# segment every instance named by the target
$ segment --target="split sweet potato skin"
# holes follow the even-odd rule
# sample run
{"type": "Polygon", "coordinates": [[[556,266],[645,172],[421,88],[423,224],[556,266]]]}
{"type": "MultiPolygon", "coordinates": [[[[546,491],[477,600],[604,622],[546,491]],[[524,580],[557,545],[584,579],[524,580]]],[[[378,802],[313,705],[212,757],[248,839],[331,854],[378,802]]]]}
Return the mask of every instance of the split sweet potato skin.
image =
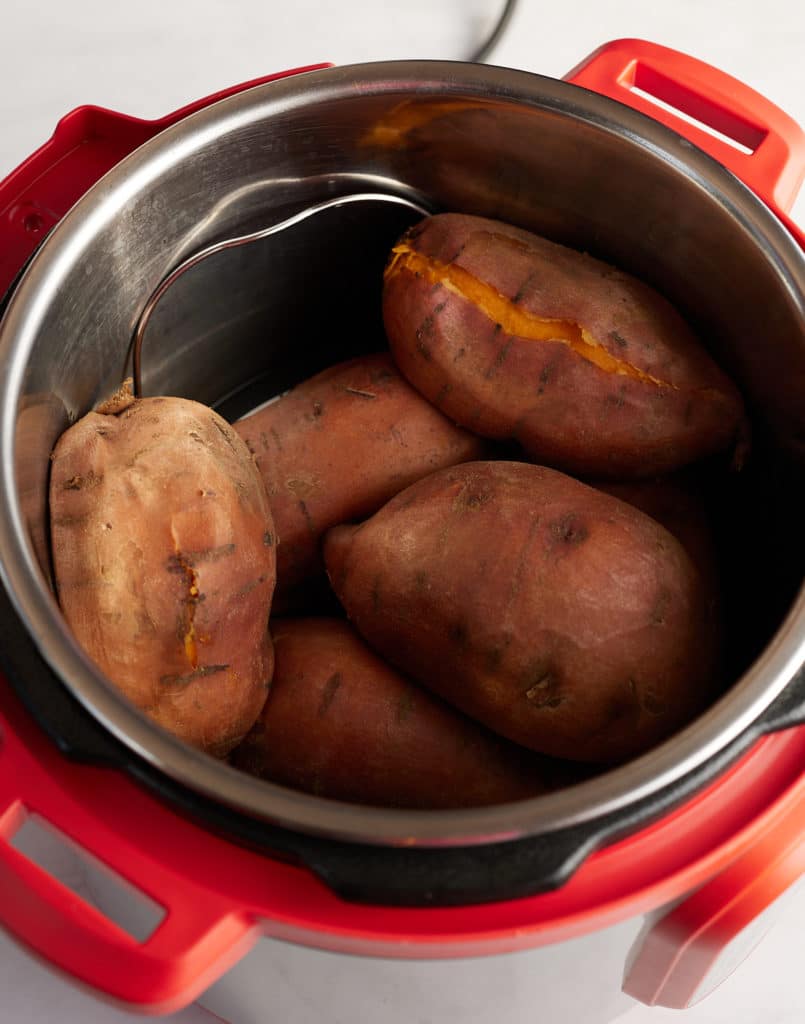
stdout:
{"type": "Polygon", "coordinates": [[[438,214],[415,225],[392,251],[384,280],[383,315],[391,350],[401,371],[420,392],[455,421],[486,437],[517,440],[531,459],[572,473],[616,479],[654,477],[739,443],[744,427],[743,401],[734,385],[713,361],[676,310],[651,287],[597,259],[500,222],[462,214],[438,214]]]}
{"type": "Polygon", "coordinates": [[[138,707],[174,735],[215,756],[225,756],[250,729],[264,703],[272,673],[273,655],[267,623],[275,580],[275,532],[262,481],[249,451],[229,425],[208,407],[184,399],[155,397],[138,400],[116,415],[90,412],[61,435],[52,455],[50,490],[51,539],[56,588],[62,611],[79,644],[114,684],[138,707]]]}
{"type": "Polygon", "coordinates": [[[324,554],[331,582],[351,621],[371,646],[393,664],[495,732],[543,754],[589,762],[619,762],[645,751],[689,720],[707,700],[714,642],[707,623],[707,595],[699,576],[680,544],[661,526],[631,506],[554,470],[522,463],[477,461],[441,471],[407,488],[362,525],[335,527],[325,538],[324,554]]]}
{"type": "Polygon", "coordinates": [[[230,758],[235,767],[257,776],[327,798],[372,805],[425,809],[480,806],[527,798],[547,791],[550,772],[539,758],[500,739],[391,668],[366,646],[348,623],[335,618],[273,619],[272,630],[276,664],[271,693],[255,726],[230,758]]]}
{"type": "Polygon", "coordinates": [[[325,573],[319,547],[325,531],[336,524],[364,518],[409,484],[439,468],[483,456],[486,442],[457,426],[431,405],[401,376],[388,353],[378,353],[342,362],[308,379],[272,403],[236,423],[235,428],[253,453],[265,481],[279,540],[277,552],[278,580],[274,601],[275,612],[297,610],[305,604],[309,583],[325,573]]]}

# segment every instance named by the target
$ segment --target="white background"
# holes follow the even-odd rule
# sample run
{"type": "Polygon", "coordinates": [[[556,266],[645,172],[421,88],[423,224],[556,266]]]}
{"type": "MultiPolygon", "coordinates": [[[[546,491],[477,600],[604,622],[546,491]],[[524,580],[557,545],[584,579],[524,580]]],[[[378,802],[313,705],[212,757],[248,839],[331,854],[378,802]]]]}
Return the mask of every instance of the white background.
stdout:
{"type": "MultiPolygon", "coordinates": [[[[123,5],[93,0],[0,0],[3,59],[0,65],[0,179],[48,137],[59,117],[75,106],[89,102],[147,118],[158,117],[194,99],[275,70],[324,61],[339,63],[410,57],[461,58],[469,54],[494,20],[501,0],[374,0],[292,0],[283,4],[268,0],[139,0],[123,5]]],[[[790,0],[565,0],[559,3],[522,0],[516,16],[490,61],[559,78],[602,42],[622,36],[643,37],[692,54],[746,82],[805,124],[805,4],[790,0]]],[[[629,1024],[682,1020],[691,1024],[801,1024],[805,1016],[805,895],[801,890],[773,931],[742,969],[707,1001],[684,1016],[636,1007],[617,1018],[629,1024]]],[[[97,1024],[130,1019],[52,975],[0,935],[0,1023],[22,1021],[97,1024]]],[[[348,1002],[333,1003],[332,990],[299,951],[277,953],[277,972],[268,982],[265,1022],[351,1021],[348,1002]]],[[[449,984],[470,986],[477,996],[475,1021],[491,1024],[499,1019],[565,1024],[564,1020],[543,1018],[532,960],[512,958],[508,978],[520,987],[521,1000],[507,992],[508,1014],[479,962],[451,974],[449,984]]],[[[424,985],[411,993],[411,1021],[426,1023],[457,1020],[440,1013],[424,985]]],[[[379,991],[373,1008],[371,991],[363,993],[363,1008],[377,1024],[390,1019],[386,996],[379,991]]],[[[194,1006],[171,1020],[196,1024],[214,1019],[194,1006]]],[[[593,1009],[583,1020],[576,1013],[572,1024],[604,1024],[593,1009]]],[[[805,202],[800,198],[793,215],[805,225],[805,202]]],[[[582,966],[567,985],[584,985],[582,966]]]]}

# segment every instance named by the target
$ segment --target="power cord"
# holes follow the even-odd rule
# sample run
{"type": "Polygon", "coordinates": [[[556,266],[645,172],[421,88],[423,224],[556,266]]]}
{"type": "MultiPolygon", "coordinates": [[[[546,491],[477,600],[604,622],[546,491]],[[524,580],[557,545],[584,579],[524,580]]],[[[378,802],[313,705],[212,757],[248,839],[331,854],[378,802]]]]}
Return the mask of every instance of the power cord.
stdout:
{"type": "Polygon", "coordinates": [[[475,63],[484,63],[506,30],[512,17],[517,4],[517,0],[506,0],[501,13],[491,32],[479,47],[466,59],[470,62],[475,63]]]}

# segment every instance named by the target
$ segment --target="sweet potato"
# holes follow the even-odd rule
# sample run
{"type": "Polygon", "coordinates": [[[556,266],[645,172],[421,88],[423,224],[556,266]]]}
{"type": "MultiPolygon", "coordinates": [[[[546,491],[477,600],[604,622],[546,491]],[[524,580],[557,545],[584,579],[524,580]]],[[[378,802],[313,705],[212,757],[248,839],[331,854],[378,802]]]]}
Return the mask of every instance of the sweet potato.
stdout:
{"type": "Polygon", "coordinates": [[[311,580],[324,574],[319,545],[324,532],[335,524],[367,517],[401,489],[438,468],[481,457],[485,443],[454,424],[422,398],[397,371],[388,353],[378,353],[338,364],[305,381],[274,402],[236,423],[235,428],[254,454],[266,484],[279,540],[277,555],[277,588],[274,599],[275,612],[301,607],[311,580]]]}
{"type": "Polygon", "coordinates": [[[679,477],[668,477],[654,480],[619,482],[593,482],[592,486],[634,506],[661,524],[680,542],[703,579],[713,602],[717,603],[720,586],[720,577],[713,525],[704,501],[698,496],[692,486],[679,477]]]}
{"type": "Polygon", "coordinates": [[[272,672],[273,657],[267,624],[275,578],[274,528],[262,481],[248,449],[225,421],[202,404],[176,398],[147,398],[134,402],[117,415],[90,412],[60,436],[52,456],[50,507],[53,564],[59,603],[76,639],[109,679],[138,707],[176,736],[216,756],[225,756],[250,729],[264,703],[272,672]]]}
{"type": "Polygon", "coordinates": [[[251,774],[328,798],[373,805],[418,808],[470,807],[521,799],[544,792],[549,768],[536,755],[501,740],[389,667],[370,650],[345,621],[328,618],[271,620],[276,662],[271,692],[257,723],[232,756],[233,765],[251,774]]]}
{"type": "Polygon", "coordinates": [[[458,423],[486,437],[517,440],[531,459],[574,473],[614,478],[657,476],[742,441],[744,416],[741,396],[668,301],[645,284],[592,257],[499,222],[467,215],[439,214],[417,224],[395,245],[384,277],[383,316],[391,350],[402,373],[427,398],[458,423]]]}
{"type": "Polygon", "coordinates": [[[325,538],[324,555],[333,586],[357,630],[388,661],[494,731],[541,753],[589,762],[616,762],[643,752],[686,722],[708,697],[714,652],[706,614],[707,596],[699,576],[679,542],[660,525],[631,506],[549,468],[503,461],[469,463],[436,473],[404,490],[362,525],[335,527],[325,538]]]}

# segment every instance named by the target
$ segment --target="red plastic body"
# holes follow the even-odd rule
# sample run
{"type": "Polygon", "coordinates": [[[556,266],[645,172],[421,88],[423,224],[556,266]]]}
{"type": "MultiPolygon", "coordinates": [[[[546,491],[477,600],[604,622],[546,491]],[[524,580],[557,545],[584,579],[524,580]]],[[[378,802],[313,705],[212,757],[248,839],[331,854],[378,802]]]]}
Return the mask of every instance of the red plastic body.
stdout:
{"type": "MultiPolygon", "coordinates": [[[[170,1012],[190,1002],[247,950],[260,934],[357,954],[408,957],[448,957],[502,952],[570,939],[687,897],[652,928],[627,977],[626,989],[642,1001],[683,1006],[694,998],[722,947],[802,873],[805,826],[805,727],[766,737],[704,792],[656,824],[591,856],[559,892],[502,903],[451,909],[402,909],[345,904],[307,871],[244,850],[186,821],[119,773],[66,761],[29,718],[5,681],[0,681],[0,923],[46,961],[112,998],[158,1012],[170,1012]],[[40,815],[166,909],[165,919],[145,942],[136,941],[18,852],[9,841],[28,812],[40,815]]],[[[784,217],[805,171],[805,138],[795,123],[743,84],[691,58],[642,41],[621,40],[601,48],[571,74],[568,80],[614,97],[673,126],[739,174],[786,224],[805,249],[805,237],[784,217]],[[660,92],[665,101],[751,144],[752,154],[743,154],[645,100],[629,86],[660,92]]],[[[42,234],[111,166],[156,132],[205,104],[209,99],[154,123],[85,107],[63,118],[52,139],[0,185],[0,291],[12,280],[42,234]]]]}

